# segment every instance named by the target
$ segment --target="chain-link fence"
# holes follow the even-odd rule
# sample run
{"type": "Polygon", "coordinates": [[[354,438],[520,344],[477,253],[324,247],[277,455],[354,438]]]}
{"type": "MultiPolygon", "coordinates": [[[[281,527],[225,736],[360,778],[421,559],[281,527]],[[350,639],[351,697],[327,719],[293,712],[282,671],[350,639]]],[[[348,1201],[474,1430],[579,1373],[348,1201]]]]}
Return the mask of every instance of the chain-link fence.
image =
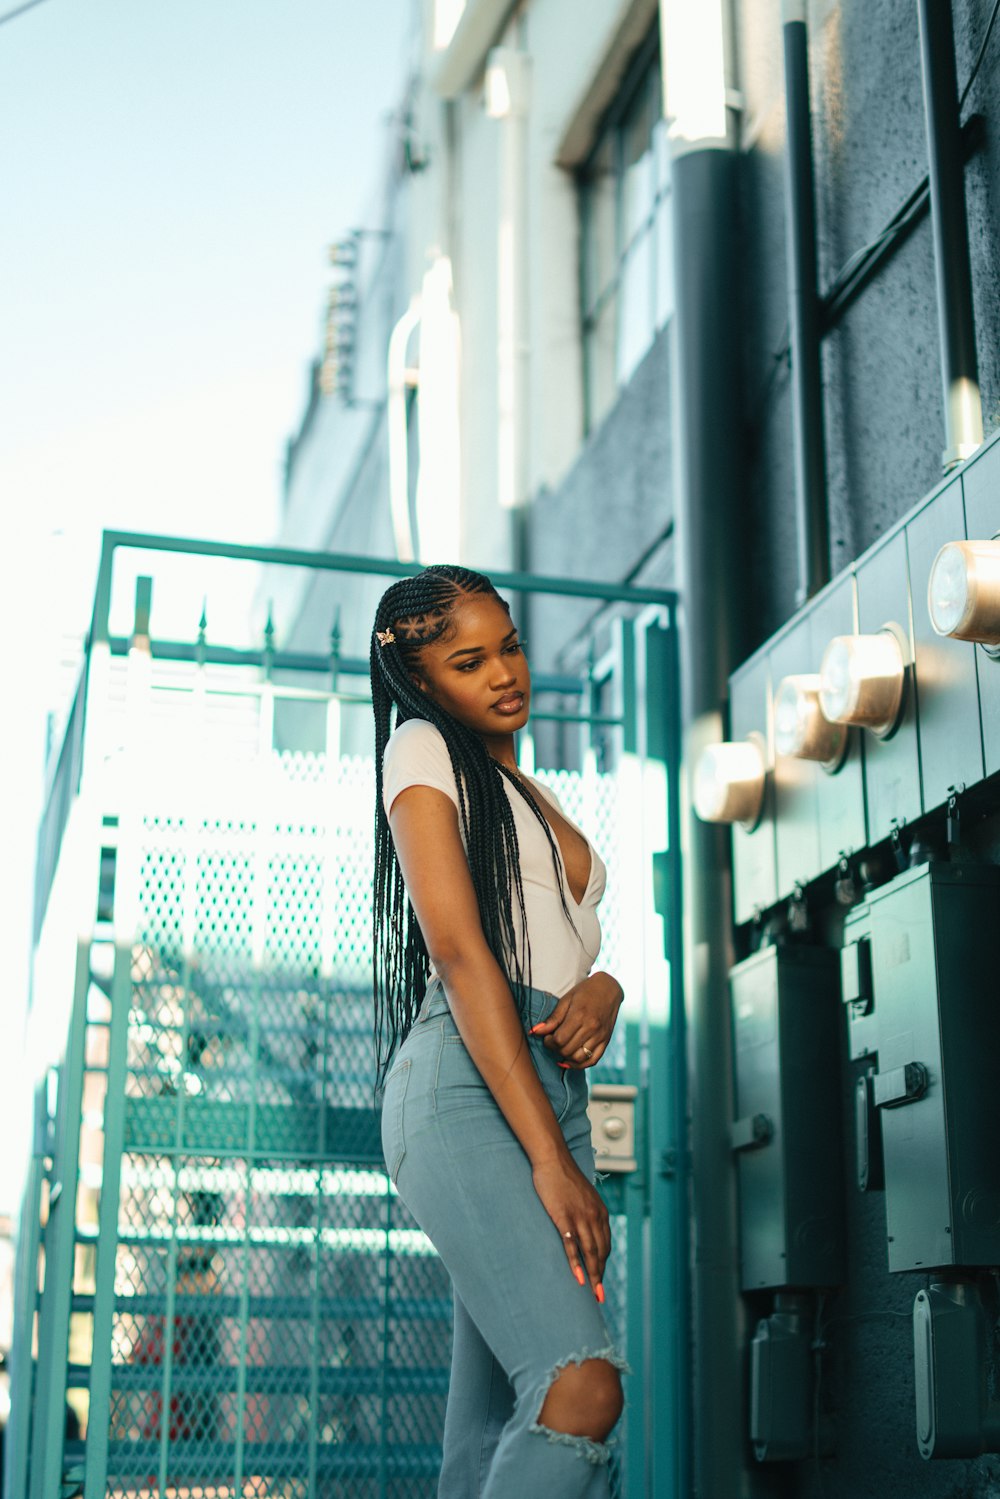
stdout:
{"type": "MultiPolygon", "coordinates": [[[[187,811],[161,779],[134,825],[137,849],[119,848],[116,898],[136,907],[127,1034],[120,1067],[108,1070],[106,1109],[122,1098],[124,1147],[118,1191],[111,1348],[90,1350],[91,1361],[111,1356],[106,1485],[110,1494],[331,1499],[415,1499],[435,1493],[450,1349],[451,1304],[447,1274],[384,1175],[372,1089],[370,934],[374,772],[370,759],[284,753],[258,766],[239,814],[187,811]]],[[[540,772],[599,845],[616,808],[614,777],[540,772]]],[[[625,1256],[618,1255],[606,1283],[612,1320],[624,1305],[625,1256]]],[[[615,946],[613,893],[604,912],[609,948],[615,946]]],[[[618,1077],[622,1059],[610,1056],[606,1074],[618,1077]]],[[[98,1010],[93,1024],[103,1033],[109,1017],[98,1010]]]]}

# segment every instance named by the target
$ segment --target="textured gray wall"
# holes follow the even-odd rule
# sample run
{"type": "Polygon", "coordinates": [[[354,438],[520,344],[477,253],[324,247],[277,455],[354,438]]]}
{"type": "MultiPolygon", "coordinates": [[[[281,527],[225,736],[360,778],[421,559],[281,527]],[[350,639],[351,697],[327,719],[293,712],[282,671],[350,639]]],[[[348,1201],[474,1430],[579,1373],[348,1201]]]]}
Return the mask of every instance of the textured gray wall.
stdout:
{"type": "MultiPolygon", "coordinates": [[[[659,335],[608,416],[585,443],[561,486],[538,495],[528,512],[527,563],[534,573],[619,581],[632,577],[633,581],[670,586],[669,539],[673,519],[669,349],[670,335],[668,328],[659,335]]],[[[531,616],[533,660],[546,667],[563,664],[581,627],[600,610],[594,605],[538,600],[531,616]]]]}
{"type": "MultiPolygon", "coordinates": [[[[927,215],[824,340],[823,360],[832,577],[849,564],[940,480],[944,434],[931,225],[927,215]]],[[[791,414],[787,361],[775,359],[788,337],[783,166],[785,135],[780,0],[734,0],[738,84],[746,98],[738,223],[744,268],[742,325],[733,334],[745,381],[746,551],[755,647],[794,613],[796,583],[791,414]]],[[[924,1276],[887,1274],[884,1196],[858,1193],[846,1163],[850,1284],[826,1304],[822,1405],[834,1421],[835,1454],[819,1461],[757,1466],[747,1453],[753,1492],[807,1499],[996,1499],[1000,1494],[1000,1457],[922,1462],[915,1441],[911,1307],[924,1276]]],[[[825,289],[852,255],[880,232],[928,170],[915,0],[869,0],[865,4],[814,0],[810,6],[811,74],[821,288],[825,289]]],[[[671,582],[670,340],[664,334],[557,492],[540,496],[530,513],[530,565],[537,571],[624,579],[652,547],[648,568],[658,582],[671,582]]],[[[985,433],[1000,426],[1000,147],[1000,31],[998,26],[964,111],[986,115],[986,141],[966,168],[966,187],[985,433]]],[[[573,643],[594,609],[541,602],[530,619],[533,660],[542,665],[579,664],[573,643]]],[[[958,77],[963,88],[987,25],[993,0],[954,0],[958,77]]],[[[845,1139],[853,1142],[852,1089],[857,1066],[847,1061],[842,1057],[845,1139]]],[[[771,1307],[763,1302],[749,1306],[748,1327],[771,1307]]],[[[838,942],[836,914],[827,912],[827,939],[838,942]]],[[[745,1422],[746,1412],[718,1411],[717,1420],[745,1422]]]]}

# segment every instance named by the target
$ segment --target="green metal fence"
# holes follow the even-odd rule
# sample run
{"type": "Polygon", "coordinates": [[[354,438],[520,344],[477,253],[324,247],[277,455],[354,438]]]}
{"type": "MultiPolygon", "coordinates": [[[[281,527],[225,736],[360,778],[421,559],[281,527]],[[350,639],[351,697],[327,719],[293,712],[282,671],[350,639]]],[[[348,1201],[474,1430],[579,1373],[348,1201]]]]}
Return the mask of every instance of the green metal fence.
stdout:
{"type": "MultiPolygon", "coordinates": [[[[76,920],[75,977],[64,1051],[39,1097],[39,1131],[22,1222],[7,1499],[63,1494],[292,1499],[415,1499],[435,1492],[450,1346],[449,1278],[384,1174],[372,1089],[370,1010],[372,757],[343,753],[343,714],[364,711],[360,683],[345,691],[342,672],[309,689],[275,686],[271,665],[114,642],[100,600],[89,662],[83,754],[76,821],[58,790],[64,839],[45,876],[40,955],[76,920]],[[325,713],[326,746],[307,752],[275,747],[275,704],[297,694],[325,713]],[[79,900],[91,908],[80,934],[79,900]]],[[[683,1297],[677,1164],[663,1169],[663,1148],[677,1133],[677,964],[664,964],[664,924],[653,903],[651,856],[669,843],[671,756],[669,693],[670,600],[620,625],[613,674],[622,751],[607,772],[585,753],[582,770],[538,769],[602,851],[610,868],[602,964],[632,977],[630,1007],[601,1072],[640,1085],[644,1148],[639,1173],[607,1184],[618,1246],[608,1281],[610,1316],[636,1370],[612,1483],[616,1497],[682,1491],[653,1485],[677,1466],[683,1443],[683,1297]]]]}

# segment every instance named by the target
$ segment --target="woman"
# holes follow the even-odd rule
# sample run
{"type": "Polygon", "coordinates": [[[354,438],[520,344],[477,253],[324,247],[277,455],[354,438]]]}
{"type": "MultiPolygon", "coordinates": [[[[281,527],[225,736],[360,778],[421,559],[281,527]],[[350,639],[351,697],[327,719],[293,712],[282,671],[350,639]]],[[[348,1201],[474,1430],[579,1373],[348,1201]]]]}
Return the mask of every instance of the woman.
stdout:
{"type": "Polygon", "coordinates": [[[584,1070],[599,1060],[611,1036],[623,990],[608,973],[588,973],[601,943],[595,908],[604,890],[605,867],[549,791],[517,770],[513,735],[527,721],[531,687],[528,667],[507,607],[487,578],[460,567],[432,567],[387,589],[377,609],[371,652],[377,776],[375,909],[376,1047],[383,1094],[382,1135],[387,1166],[404,1202],[435,1245],[452,1278],[455,1296],[454,1342],[439,1499],[597,1499],[608,1494],[606,1439],[622,1411],[621,1358],[610,1343],[601,1308],[610,1237],[608,1213],[594,1186],[584,1070]]]}

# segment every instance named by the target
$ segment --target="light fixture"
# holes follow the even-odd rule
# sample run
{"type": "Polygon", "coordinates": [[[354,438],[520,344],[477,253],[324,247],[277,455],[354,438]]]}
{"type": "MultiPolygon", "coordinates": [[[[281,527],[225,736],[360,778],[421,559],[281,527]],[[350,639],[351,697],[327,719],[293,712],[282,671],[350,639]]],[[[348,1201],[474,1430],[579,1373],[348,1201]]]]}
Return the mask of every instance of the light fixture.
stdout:
{"type": "Polygon", "coordinates": [[[830,721],[823,713],[819,699],[821,678],[818,674],[787,675],[780,683],[774,698],[774,739],[776,753],[818,762],[829,771],[837,770],[842,762],[847,743],[847,726],[843,723],[830,721]]]}
{"type": "Polygon", "coordinates": [[[933,628],[940,635],[979,643],[991,654],[1000,654],[1000,540],[950,541],[939,550],[931,568],[928,586],[928,609],[933,628]]]}
{"type": "Polygon", "coordinates": [[[717,823],[740,823],[750,832],[758,823],[762,809],[766,770],[763,741],[759,735],[754,734],[743,740],[710,744],[702,752],[695,766],[692,803],[700,820],[717,823]]]}
{"type": "Polygon", "coordinates": [[[896,624],[887,624],[873,634],[835,636],[827,646],[820,668],[819,702],[823,713],[830,722],[855,724],[868,729],[878,737],[888,737],[897,726],[902,712],[909,652],[904,634],[896,624]]]}

